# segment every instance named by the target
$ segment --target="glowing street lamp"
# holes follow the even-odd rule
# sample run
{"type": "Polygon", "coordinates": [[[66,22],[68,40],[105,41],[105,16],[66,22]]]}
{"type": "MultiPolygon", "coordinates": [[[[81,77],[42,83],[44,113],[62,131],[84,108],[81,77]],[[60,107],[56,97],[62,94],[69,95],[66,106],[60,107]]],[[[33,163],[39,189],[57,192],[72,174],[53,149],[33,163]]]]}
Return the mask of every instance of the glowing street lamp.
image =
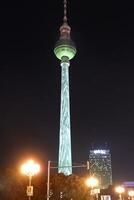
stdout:
{"type": "Polygon", "coordinates": [[[91,188],[91,193],[90,193],[92,196],[95,195],[97,200],[98,198],[98,193],[100,193],[100,189],[96,188],[97,186],[98,188],[99,183],[98,179],[93,176],[91,177],[90,177],[85,181],[87,182],[85,182],[87,186],[91,188]]]}
{"type": "Polygon", "coordinates": [[[33,186],[31,185],[32,177],[40,172],[40,165],[36,163],[32,160],[29,160],[21,166],[21,173],[27,175],[29,179],[29,185],[27,187],[27,195],[29,200],[31,200],[31,196],[33,196],[33,186]]]}
{"type": "Polygon", "coordinates": [[[131,200],[134,200],[134,190],[129,190],[128,192],[128,196],[129,196],[131,200]]]}
{"type": "Polygon", "coordinates": [[[120,186],[117,186],[115,189],[115,190],[119,195],[119,199],[122,200],[122,195],[125,191],[124,187],[120,186]]]}
{"type": "Polygon", "coordinates": [[[98,179],[92,176],[93,177],[89,177],[86,181],[86,184],[87,186],[92,188],[93,190],[93,188],[98,186],[99,184],[99,183],[98,179]]]}

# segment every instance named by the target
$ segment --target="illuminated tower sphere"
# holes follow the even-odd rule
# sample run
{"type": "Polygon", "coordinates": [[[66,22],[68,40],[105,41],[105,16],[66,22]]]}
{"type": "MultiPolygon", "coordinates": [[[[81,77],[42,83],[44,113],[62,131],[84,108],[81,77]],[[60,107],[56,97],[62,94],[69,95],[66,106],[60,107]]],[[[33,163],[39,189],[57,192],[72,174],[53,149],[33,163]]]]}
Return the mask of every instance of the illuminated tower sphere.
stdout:
{"type": "Polygon", "coordinates": [[[67,6],[67,2],[68,1],[64,0],[64,14],[63,23],[61,27],[60,28],[60,37],[55,46],[54,51],[55,54],[58,59],[62,61],[60,62],[61,68],[61,97],[60,116],[60,124],[59,143],[59,148],[58,167],[58,171],[59,173],[63,173],[66,175],[72,174],[72,162],[71,143],[71,137],[70,118],[70,109],[69,90],[69,72],[70,60],[74,57],[76,53],[76,49],[74,44],[72,40],[71,41],[70,33],[71,29],[67,22],[66,10],[67,6]]]}

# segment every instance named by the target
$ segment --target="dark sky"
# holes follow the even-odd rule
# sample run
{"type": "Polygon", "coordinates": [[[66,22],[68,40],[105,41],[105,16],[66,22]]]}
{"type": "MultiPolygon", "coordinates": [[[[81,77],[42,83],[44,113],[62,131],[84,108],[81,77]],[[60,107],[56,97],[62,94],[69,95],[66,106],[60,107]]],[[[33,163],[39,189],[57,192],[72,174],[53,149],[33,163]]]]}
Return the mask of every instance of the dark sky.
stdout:
{"type": "MultiPolygon", "coordinates": [[[[103,147],[106,141],[109,144],[112,154],[113,177],[115,181],[122,180],[134,180],[134,175],[133,171],[134,165],[134,73],[134,21],[133,6],[121,1],[84,1],[68,0],[68,18],[69,24],[72,28],[71,35],[77,46],[77,56],[71,61],[70,74],[70,91],[73,159],[74,162],[82,162],[87,160],[91,143],[98,144],[103,147]]],[[[23,3],[13,4],[13,2],[1,5],[0,14],[0,119],[0,167],[10,167],[15,166],[19,160],[29,156],[34,156],[46,164],[46,160],[57,160],[58,152],[59,119],[60,105],[60,69],[59,62],[54,55],[53,50],[55,43],[58,39],[59,35],[59,28],[62,23],[63,11],[62,0],[50,1],[46,0],[42,2],[23,3]]]]}

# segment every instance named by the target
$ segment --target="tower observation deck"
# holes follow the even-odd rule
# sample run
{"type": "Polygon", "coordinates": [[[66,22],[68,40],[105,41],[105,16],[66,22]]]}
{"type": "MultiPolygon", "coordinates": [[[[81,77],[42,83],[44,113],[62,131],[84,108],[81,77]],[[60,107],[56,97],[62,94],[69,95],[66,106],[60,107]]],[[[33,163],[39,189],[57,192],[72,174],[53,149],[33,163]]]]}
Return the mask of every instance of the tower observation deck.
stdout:
{"type": "Polygon", "coordinates": [[[60,37],[58,41],[56,43],[54,50],[54,52],[56,56],[60,61],[61,71],[61,94],[60,115],[60,122],[59,141],[59,145],[58,166],[58,171],[59,173],[63,173],[66,175],[72,174],[72,162],[71,141],[71,135],[70,114],[70,106],[69,85],[69,72],[70,60],[75,56],[76,52],[76,48],[72,40],[70,35],[71,29],[67,21],[67,0],[63,0],[64,6],[64,12],[63,23],[61,27],[60,28],[60,37]]]}

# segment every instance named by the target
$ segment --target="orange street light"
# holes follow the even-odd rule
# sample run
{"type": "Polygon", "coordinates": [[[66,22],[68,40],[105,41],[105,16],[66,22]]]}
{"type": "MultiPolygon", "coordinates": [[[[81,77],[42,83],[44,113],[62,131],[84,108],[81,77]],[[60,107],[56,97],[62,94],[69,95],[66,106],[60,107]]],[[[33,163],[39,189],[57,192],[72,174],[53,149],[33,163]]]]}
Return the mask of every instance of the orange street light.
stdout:
{"type": "Polygon", "coordinates": [[[122,195],[125,191],[125,188],[121,186],[117,186],[115,189],[115,190],[119,195],[119,199],[122,200],[122,195]]]}
{"type": "Polygon", "coordinates": [[[27,175],[29,178],[29,185],[27,187],[27,195],[29,200],[31,200],[31,196],[33,196],[33,186],[31,185],[32,177],[40,172],[40,165],[36,163],[32,160],[29,160],[21,166],[21,173],[27,175]]]}
{"type": "Polygon", "coordinates": [[[97,186],[98,188],[99,182],[99,181],[96,177],[92,176],[88,178],[85,183],[86,183],[87,186],[91,188],[91,190],[90,194],[92,197],[93,199],[93,196],[96,196],[96,199],[98,199],[98,194],[100,193],[100,189],[96,188],[97,186]]]}
{"type": "Polygon", "coordinates": [[[89,187],[93,188],[98,186],[99,184],[99,183],[98,179],[93,176],[89,177],[86,181],[86,185],[89,187]]]}
{"type": "Polygon", "coordinates": [[[134,190],[129,190],[128,192],[128,196],[129,196],[131,200],[134,200],[134,190]]]}

